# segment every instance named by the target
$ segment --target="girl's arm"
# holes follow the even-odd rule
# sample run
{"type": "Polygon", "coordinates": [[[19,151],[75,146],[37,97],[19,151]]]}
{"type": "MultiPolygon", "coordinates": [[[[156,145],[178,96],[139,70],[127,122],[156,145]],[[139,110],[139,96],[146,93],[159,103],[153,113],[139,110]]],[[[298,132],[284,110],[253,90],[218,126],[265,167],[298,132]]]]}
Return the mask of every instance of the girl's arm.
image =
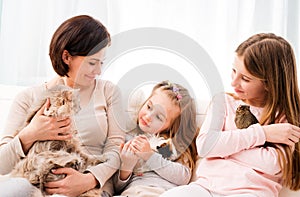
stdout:
{"type": "Polygon", "coordinates": [[[230,100],[228,95],[219,95],[214,98],[209,107],[206,118],[202,125],[200,132],[196,140],[197,150],[200,157],[225,157],[239,152],[243,150],[263,145],[266,141],[274,143],[281,143],[293,146],[295,142],[299,142],[300,132],[300,128],[288,123],[280,123],[262,126],[258,124],[252,125],[246,129],[233,129],[224,131],[225,124],[228,117],[233,119],[233,114],[230,114],[228,109],[234,107],[230,105],[235,105],[234,101],[230,100]]]}
{"type": "Polygon", "coordinates": [[[131,140],[127,142],[123,145],[123,143],[120,148],[121,166],[119,171],[114,175],[113,179],[116,191],[116,192],[120,192],[121,191],[130,183],[133,170],[138,161],[138,156],[134,154],[133,150],[130,149],[131,140]]]}
{"type": "Polygon", "coordinates": [[[265,174],[274,175],[278,174],[281,170],[280,165],[278,159],[278,154],[275,148],[271,147],[258,147],[243,151],[232,155],[229,157],[237,162],[241,163],[245,166],[251,167],[253,169],[257,171],[265,173],[265,174]]]}
{"type": "Polygon", "coordinates": [[[132,172],[130,175],[126,180],[121,180],[120,177],[120,171],[121,170],[117,171],[118,172],[114,174],[113,178],[113,182],[115,190],[115,191],[117,194],[122,192],[126,186],[130,183],[132,175],[132,172]]]}
{"type": "Polygon", "coordinates": [[[137,162],[139,158],[134,153],[132,149],[131,151],[130,144],[131,146],[131,141],[127,141],[123,146],[122,144],[120,148],[121,166],[119,172],[119,178],[121,181],[125,181],[129,179],[132,174],[133,169],[137,163],[137,162]]]}
{"type": "Polygon", "coordinates": [[[244,150],[256,147],[264,144],[266,142],[264,132],[262,128],[259,124],[256,124],[246,129],[239,130],[217,131],[210,130],[209,132],[203,132],[201,131],[196,140],[197,150],[200,157],[226,157],[244,150]]]}
{"type": "Polygon", "coordinates": [[[279,123],[268,125],[266,125],[262,126],[265,132],[266,137],[266,141],[274,143],[280,143],[288,145],[291,147],[294,147],[297,142],[299,141],[300,135],[300,128],[294,125],[287,123],[286,119],[283,123],[279,123]]]}
{"type": "Polygon", "coordinates": [[[246,129],[238,129],[223,131],[225,126],[226,120],[230,114],[226,114],[231,104],[223,93],[214,97],[208,109],[206,117],[203,123],[199,134],[196,140],[196,144],[198,153],[200,157],[224,157],[240,152],[240,151],[264,144],[266,139],[262,127],[258,124],[253,125],[246,129]]]}
{"type": "Polygon", "coordinates": [[[163,158],[159,153],[155,152],[151,149],[150,144],[146,136],[141,135],[136,137],[132,140],[131,146],[132,148],[139,157],[143,159],[146,163],[145,165],[149,167],[150,169],[154,171],[163,178],[177,185],[183,185],[188,183],[191,177],[191,171],[189,168],[178,162],[174,162],[163,158]]]}
{"type": "Polygon", "coordinates": [[[177,185],[184,185],[189,183],[192,174],[191,169],[184,165],[178,162],[171,161],[164,158],[159,153],[155,153],[147,160],[146,165],[150,167],[150,169],[154,171],[163,178],[177,185]]]}

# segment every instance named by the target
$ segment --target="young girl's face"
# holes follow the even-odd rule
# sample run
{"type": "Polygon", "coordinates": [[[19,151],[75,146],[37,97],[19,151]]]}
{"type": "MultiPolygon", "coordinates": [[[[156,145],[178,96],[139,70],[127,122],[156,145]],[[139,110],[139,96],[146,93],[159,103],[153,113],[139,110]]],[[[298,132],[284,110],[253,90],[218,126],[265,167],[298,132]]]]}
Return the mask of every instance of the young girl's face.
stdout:
{"type": "Polygon", "coordinates": [[[103,49],[96,53],[90,56],[71,56],[70,59],[69,64],[68,64],[70,69],[68,73],[69,77],[69,78],[66,79],[69,80],[70,84],[82,86],[89,86],[94,83],[95,78],[99,75],[101,74],[101,66],[102,66],[105,55],[106,48],[103,48],[103,49]]]}
{"type": "Polygon", "coordinates": [[[267,91],[262,81],[259,79],[250,74],[247,70],[243,62],[243,57],[236,56],[234,62],[232,70],[232,80],[231,84],[234,89],[235,92],[239,98],[243,99],[246,103],[250,105],[259,107],[263,107],[265,103],[264,102],[266,97],[267,91]]]}
{"type": "Polygon", "coordinates": [[[164,91],[158,89],[155,92],[142,107],[138,115],[138,122],[140,129],[146,133],[155,134],[159,133],[169,128],[174,119],[180,115],[180,108],[174,104],[164,91]]]}

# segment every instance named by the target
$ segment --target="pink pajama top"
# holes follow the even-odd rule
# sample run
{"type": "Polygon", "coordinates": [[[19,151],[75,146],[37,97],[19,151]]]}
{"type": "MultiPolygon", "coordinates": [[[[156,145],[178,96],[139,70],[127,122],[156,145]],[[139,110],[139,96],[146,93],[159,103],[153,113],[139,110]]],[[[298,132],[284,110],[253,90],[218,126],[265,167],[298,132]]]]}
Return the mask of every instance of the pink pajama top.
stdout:
{"type": "MultiPolygon", "coordinates": [[[[281,169],[279,165],[278,155],[274,147],[262,147],[266,140],[263,129],[260,124],[252,125],[246,129],[237,129],[234,120],[236,108],[241,104],[246,104],[240,100],[236,100],[231,96],[222,94],[215,97],[209,107],[206,118],[202,126],[196,141],[198,154],[203,157],[197,170],[197,179],[194,183],[198,184],[212,192],[223,195],[250,194],[261,196],[270,196],[277,197],[281,188],[281,169]]],[[[262,112],[262,108],[254,107],[250,106],[250,110],[259,120],[262,112]]]]}

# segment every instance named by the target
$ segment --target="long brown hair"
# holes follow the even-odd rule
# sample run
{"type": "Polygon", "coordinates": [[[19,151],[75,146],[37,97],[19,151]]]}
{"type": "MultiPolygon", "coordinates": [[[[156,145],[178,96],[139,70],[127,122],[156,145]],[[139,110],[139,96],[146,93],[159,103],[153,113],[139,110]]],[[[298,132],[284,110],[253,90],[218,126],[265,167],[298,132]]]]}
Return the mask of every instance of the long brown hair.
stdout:
{"type": "Polygon", "coordinates": [[[151,94],[149,98],[159,89],[159,90],[168,95],[168,96],[175,106],[179,106],[181,111],[179,116],[172,122],[170,126],[167,130],[160,133],[160,135],[168,138],[172,138],[172,141],[175,146],[176,150],[180,155],[177,160],[178,161],[184,164],[187,164],[192,171],[194,169],[197,153],[195,141],[197,134],[198,130],[196,122],[196,109],[195,105],[194,100],[190,95],[187,89],[180,85],[179,84],[171,83],[168,81],[164,81],[157,84],[153,89],[151,94]]]}
{"type": "MultiPolygon", "coordinates": [[[[264,84],[268,92],[264,109],[260,123],[261,125],[268,124],[273,124],[285,116],[288,122],[296,126],[300,126],[300,99],[298,85],[296,63],[293,50],[290,44],[283,38],[271,33],[260,33],[252,36],[238,46],[236,50],[237,55],[244,58],[244,65],[250,74],[260,79],[264,84]]],[[[278,153],[283,175],[283,184],[293,190],[300,189],[300,156],[299,154],[300,148],[299,142],[295,144],[295,149],[293,152],[289,146],[282,144],[273,144],[278,153]]]]}

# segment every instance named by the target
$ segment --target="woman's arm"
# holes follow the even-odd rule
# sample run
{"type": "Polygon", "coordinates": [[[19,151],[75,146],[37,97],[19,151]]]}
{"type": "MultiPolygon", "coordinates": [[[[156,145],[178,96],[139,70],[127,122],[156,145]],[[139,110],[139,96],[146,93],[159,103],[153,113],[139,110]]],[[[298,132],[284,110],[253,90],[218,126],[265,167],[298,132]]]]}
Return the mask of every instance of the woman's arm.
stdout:
{"type": "Polygon", "coordinates": [[[98,182],[94,176],[90,173],[81,173],[71,168],[59,168],[55,170],[52,170],[52,173],[57,174],[65,174],[66,176],[64,179],[56,181],[44,183],[45,191],[49,194],[62,194],[66,196],[78,196],[83,193],[91,189],[95,188],[98,184],[98,182]]]}
{"type": "MultiPolygon", "coordinates": [[[[49,139],[58,140],[63,140],[68,139],[72,136],[68,134],[69,130],[70,119],[60,120],[55,119],[57,118],[47,117],[43,115],[43,109],[40,109],[28,125],[24,127],[28,117],[29,117],[32,110],[33,106],[37,105],[36,101],[43,96],[42,91],[42,86],[29,88],[23,91],[17,95],[12,104],[7,120],[6,126],[4,132],[4,136],[1,140],[0,145],[0,158],[9,158],[2,161],[0,167],[0,174],[6,174],[10,172],[16,164],[21,158],[25,157],[28,151],[34,142],[38,140],[45,140],[49,139]],[[65,134],[67,135],[60,135],[65,134]]],[[[45,107],[50,103],[43,105],[45,107]]],[[[38,102],[40,104],[44,104],[39,102],[38,102]]]]}
{"type": "Polygon", "coordinates": [[[96,178],[99,181],[101,188],[105,183],[116,171],[120,166],[120,162],[119,149],[121,144],[125,142],[124,121],[124,113],[121,101],[121,93],[117,86],[108,81],[101,81],[104,85],[104,89],[100,89],[96,91],[104,91],[105,96],[107,105],[106,109],[107,119],[108,128],[106,141],[104,146],[103,153],[107,161],[96,166],[91,167],[88,169],[96,178]]]}
{"type": "Polygon", "coordinates": [[[24,128],[27,116],[29,112],[30,106],[32,103],[32,99],[29,98],[28,92],[30,92],[30,88],[25,91],[23,91],[17,95],[11,105],[10,110],[7,117],[6,125],[5,125],[3,138],[1,139],[0,146],[0,158],[11,158],[3,160],[2,164],[0,167],[0,174],[5,174],[10,172],[15,164],[19,161],[21,157],[25,157],[25,154],[23,150],[21,141],[17,135],[19,134],[20,130],[24,128]]]}
{"type": "Polygon", "coordinates": [[[23,151],[26,155],[27,154],[29,150],[34,143],[39,140],[66,140],[71,138],[73,136],[69,133],[70,129],[70,119],[68,118],[61,119],[54,117],[49,117],[44,115],[44,112],[45,108],[49,107],[50,105],[49,99],[47,99],[46,103],[39,109],[30,122],[26,127],[21,130],[17,136],[18,136],[22,145],[23,151]]]}

